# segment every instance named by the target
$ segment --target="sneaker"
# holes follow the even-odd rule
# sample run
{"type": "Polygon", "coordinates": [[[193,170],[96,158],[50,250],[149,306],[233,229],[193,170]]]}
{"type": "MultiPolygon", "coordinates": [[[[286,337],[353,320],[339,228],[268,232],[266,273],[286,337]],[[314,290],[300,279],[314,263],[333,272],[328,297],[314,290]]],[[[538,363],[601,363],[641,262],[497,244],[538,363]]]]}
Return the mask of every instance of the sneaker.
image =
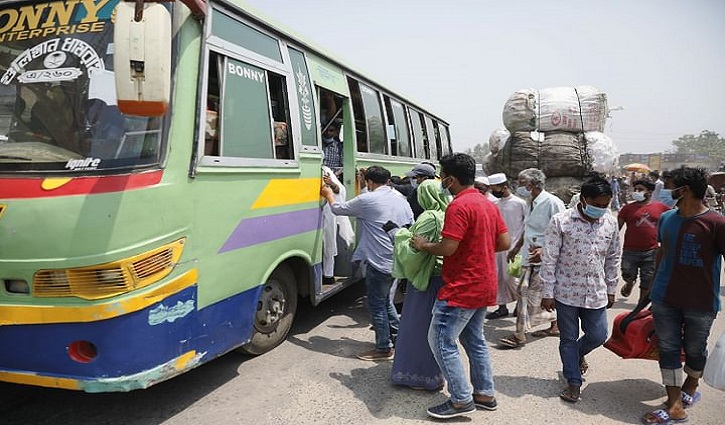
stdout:
{"type": "Polygon", "coordinates": [[[447,419],[467,415],[476,411],[476,407],[473,400],[460,407],[455,407],[452,401],[449,400],[444,403],[427,409],[427,414],[433,418],[442,419],[447,419]]]}
{"type": "Polygon", "coordinates": [[[495,411],[497,408],[497,402],[495,398],[490,399],[492,400],[486,401],[476,401],[474,397],[474,403],[476,408],[479,408],[491,411],[495,411]]]}
{"type": "Polygon", "coordinates": [[[374,349],[369,351],[368,351],[355,355],[359,359],[369,361],[383,361],[392,360],[394,357],[394,348],[387,351],[378,351],[374,349]]]}

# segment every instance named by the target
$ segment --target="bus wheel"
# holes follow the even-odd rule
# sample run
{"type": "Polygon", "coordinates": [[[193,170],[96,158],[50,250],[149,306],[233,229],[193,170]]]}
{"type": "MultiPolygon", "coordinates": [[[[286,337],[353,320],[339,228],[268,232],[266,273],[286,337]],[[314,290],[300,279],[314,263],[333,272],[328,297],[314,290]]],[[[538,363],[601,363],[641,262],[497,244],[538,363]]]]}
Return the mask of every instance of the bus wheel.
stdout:
{"type": "Polygon", "coordinates": [[[265,353],[283,342],[292,326],[297,306],[298,295],[294,275],[288,267],[280,266],[272,274],[266,282],[260,294],[254,319],[254,327],[252,336],[249,342],[240,347],[241,351],[248,354],[257,355],[265,353]]]}

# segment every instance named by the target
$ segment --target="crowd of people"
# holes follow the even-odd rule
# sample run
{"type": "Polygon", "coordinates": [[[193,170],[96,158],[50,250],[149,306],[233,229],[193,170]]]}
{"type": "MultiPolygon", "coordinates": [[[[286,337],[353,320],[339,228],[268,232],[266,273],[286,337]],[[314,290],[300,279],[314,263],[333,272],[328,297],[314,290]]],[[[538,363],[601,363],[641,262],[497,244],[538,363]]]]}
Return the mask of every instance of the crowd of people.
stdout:
{"type": "Polygon", "coordinates": [[[568,209],[560,199],[546,191],[546,175],[539,169],[527,169],[515,176],[500,174],[477,178],[474,158],[458,152],[440,158],[440,172],[430,163],[417,164],[406,176],[407,182],[391,182],[391,173],[381,166],[370,166],[361,175],[361,194],[349,200],[339,196],[339,183],[326,178],[321,193],[332,215],[357,218],[358,242],[352,261],[364,262],[368,307],[375,336],[375,348],[356,355],[363,361],[393,361],[391,376],[392,383],[426,391],[441,391],[447,383],[448,401],[428,408],[427,415],[441,420],[472,414],[478,409],[497,410],[493,368],[483,328],[484,321],[516,315],[516,331],[498,341],[499,349],[522,349],[530,338],[558,337],[559,353],[566,385],[558,396],[574,404],[582,398],[581,385],[589,366],[585,356],[605,343],[608,335],[607,309],[613,306],[617,294],[628,298],[639,281],[639,301],[649,301],[659,341],[659,364],[667,398],[665,407],[645,413],[639,420],[645,424],[681,423],[687,419],[687,410],[699,401],[698,383],[706,364],[708,335],[720,307],[720,270],[725,248],[725,217],[706,206],[707,174],[703,169],[681,167],[663,176],[655,175],[627,180],[631,192],[623,199],[618,181],[595,174],[583,184],[578,198],[568,209]],[[390,294],[395,279],[407,282],[402,314],[397,313],[390,294]],[[458,343],[466,351],[470,373],[466,374],[458,343]],[[620,243],[620,229],[624,228],[624,244],[620,243]],[[625,283],[619,288],[620,275],[625,283]]]}

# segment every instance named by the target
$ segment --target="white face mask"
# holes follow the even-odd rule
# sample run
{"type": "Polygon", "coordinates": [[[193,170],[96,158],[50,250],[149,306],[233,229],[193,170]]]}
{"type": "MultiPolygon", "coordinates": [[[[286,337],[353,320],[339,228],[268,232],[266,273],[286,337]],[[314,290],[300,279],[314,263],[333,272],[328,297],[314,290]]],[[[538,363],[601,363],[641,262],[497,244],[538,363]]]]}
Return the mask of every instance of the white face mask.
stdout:
{"type": "Polygon", "coordinates": [[[645,192],[639,191],[634,191],[632,195],[634,201],[639,202],[641,202],[645,200],[646,199],[646,195],[645,192]]]}
{"type": "Polygon", "coordinates": [[[441,180],[440,184],[441,188],[441,192],[446,196],[452,196],[452,195],[449,189],[450,189],[450,184],[449,186],[445,186],[445,180],[449,179],[447,178],[442,180],[441,180]]]}
{"type": "Polygon", "coordinates": [[[410,181],[410,183],[413,189],[416,189],[419,185],[417,181],[417,180],[414,179],[410,181]]]}

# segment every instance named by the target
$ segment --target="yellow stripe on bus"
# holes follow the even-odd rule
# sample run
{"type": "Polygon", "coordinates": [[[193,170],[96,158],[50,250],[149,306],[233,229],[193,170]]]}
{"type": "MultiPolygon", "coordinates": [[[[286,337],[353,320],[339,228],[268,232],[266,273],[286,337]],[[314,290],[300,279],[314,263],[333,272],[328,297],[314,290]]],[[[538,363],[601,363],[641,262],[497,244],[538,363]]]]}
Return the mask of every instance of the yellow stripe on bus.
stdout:
{"type": "Polygon", "coordinates": [[[305,178],[303,179],[274,179],[270,180],[251,208],[255,209],[275,207],[314,202],[318,202],[320,198],[320,192],[321,178],[305,178]]]}
{"type": "Polygon", "coordinates": [[[120,316],[140,310],[158,302],[180,291],[197,283],[198,277],[198,269],[192,269],[163,285],[128,299],[123,300],[85,306],[44,306],[22,305],[0,305],[0,325],[16,325],[85,322],[99,321],[120,316]]]}
{"type": "Polygon", "coordinates": [[[75,379],[36,375],[27,373],[7,372],[0,371],[0,381],[13,383],[55,388],[59,388],[71,390],[80,390],[80,386],[79,381],[75,379]]]}

